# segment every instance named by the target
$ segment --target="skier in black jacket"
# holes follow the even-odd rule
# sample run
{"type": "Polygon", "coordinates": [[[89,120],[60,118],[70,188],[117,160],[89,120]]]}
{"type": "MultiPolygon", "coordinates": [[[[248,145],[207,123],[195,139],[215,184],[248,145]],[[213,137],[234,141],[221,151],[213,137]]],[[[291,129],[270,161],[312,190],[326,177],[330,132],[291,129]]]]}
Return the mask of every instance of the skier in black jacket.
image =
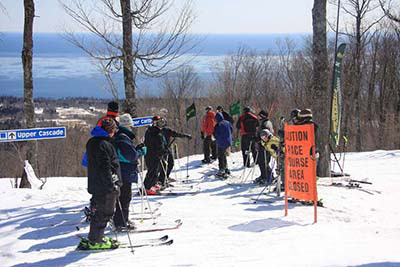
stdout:
{"type": "Polygon", "coordinates": [[[256,137],[257,127],[259,126],[259,122],[257,116],[251,112],[251,107],[245,107],[243,110],[244,113],[240,116],[236,124],[236,128],[240,130],[241,140],[241,147],[243,159],[243,163],[245,167],[251,167],[250,160],[248,156],[251,149],[253,155],[253,159],[256,160],[256,151],[254,141],[256,137]]]}
{"type": "Polygon", "coordinates": [[[167,121],[165,118],[161,118],[160,126],[162,127],[161,131],[164,137],[167,144],[167,153],[164,154],[162,158],[162,162],[160,174],[159,179],[159,183],[163,186],[167,185],[166,180],[165,182],[166,176],[169,182],[175,181],[171,178],[169,176],[173,168],[174,164],[174,157],[172,152],[171,145],[174,141],[174,138],[183,138],[192,139],[192,136],[188,134],[182,133],[180,133],[168,127],[167,126],[167,121]],[[166,175],[165,173],[166,170],[166,175]]]}
{"type": "Polygon", "coordinates": [[[102,120],[101,126],[96,126],[92,131],[93,137],[89,139],[86,146],[88,165],[88,191],[91,195],[96,205],[96,210],[90,222],[90,229],[87,240],[82,240],[78,247],[81,249],[107,249],[114,248],[118,245],[109,238],[104,237],[104,230],[108,222],[113,216],[117,199],[120,193],[120,188],[122,185],[120,167],[116,150],[111,142],[113,137],[117,130],[117,125],[113,119],[106,118],[102,120]]]}
{"type": "Polygon", "coordinates": [[[145,160],[147,168],[148,168],[144,183],[145,188],[147,195],[155,195],[159,193],[160,189],[160,185],[158,184],[161,168],[161,163],[162,157],[168,153],[168,145],[165,137],[161,131],[162,125],[163,123],[160,116],[154,116],[152,120],[153,120],[153,125],[149,127],[145,133],[145,138],[144,143],[147,148],[147,152],[145,156],[145,160]]]}
{"type": "MultiPolygon", "coordinates": [[[[271,175],[271,169],[269,166],[269,164],[271,157],[270,153],[266,150],[259,140],[257,146],[258,150],[258,163],[260,171],[260,176],[254,180],[254,183],[263,185],[264,184],[268,181],[271,175]]],[[[269,119],[268,115],[269,115],[267,111],[263,110],[261,110],[258,115],[260,119],[259,122],[260,123],[257,135],[258,138],[262,137],[261,136],[261,132],[266,129],[267,130],[273,134],[274,132],[273,126],[271,121],[269,119]]]]}

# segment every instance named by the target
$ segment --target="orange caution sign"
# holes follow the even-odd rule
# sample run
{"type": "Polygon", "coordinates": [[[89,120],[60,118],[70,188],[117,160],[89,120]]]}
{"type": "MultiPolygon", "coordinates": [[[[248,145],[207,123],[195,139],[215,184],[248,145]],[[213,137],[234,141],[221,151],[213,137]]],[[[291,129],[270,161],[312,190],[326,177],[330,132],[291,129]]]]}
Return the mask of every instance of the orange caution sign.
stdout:
{"type": "Polygon", "coordinates": [[[285,216],[288,212],[288,197],[292,197],[301,200],[310,201],[314,201],[315,217],[315,223],[317,220],[317,198],[316,175],[315,143],[314,138],[314,124],[298,125],[289,125],[286,123],[284,128],[285,136],[285,216]]]}

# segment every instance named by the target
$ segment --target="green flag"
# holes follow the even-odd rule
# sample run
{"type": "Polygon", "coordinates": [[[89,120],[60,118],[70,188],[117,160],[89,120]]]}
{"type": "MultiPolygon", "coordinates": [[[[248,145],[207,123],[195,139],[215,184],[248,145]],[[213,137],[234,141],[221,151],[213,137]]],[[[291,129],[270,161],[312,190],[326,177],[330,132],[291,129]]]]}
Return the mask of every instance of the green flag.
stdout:
{"type": "Polygon", "coordinates": [[[229,111],[230,115],[232,116],[236,115],[240,115],[240,100],[237,101],[237,102],[231,105],[230,104],[229,111]]]}
{"type": "Polygon", "coordinates": [[[332,143],[335,148],[339,143],[340,134],[341,112],[342,99],[341,94],[341,83],[342,63],[344,55],[346,44],[342,43],[338,48],[333,73],[332,90],[333,90],[332,94],[331,117],[330,134],[332,139],[332,143]]]}
{"type": "Polygon", "coordinates": [[[186,110],[186,121],[189,121],[189,119],[196,116],[196,109],[194,101],[193,104],[189,106],[186,110]]]}

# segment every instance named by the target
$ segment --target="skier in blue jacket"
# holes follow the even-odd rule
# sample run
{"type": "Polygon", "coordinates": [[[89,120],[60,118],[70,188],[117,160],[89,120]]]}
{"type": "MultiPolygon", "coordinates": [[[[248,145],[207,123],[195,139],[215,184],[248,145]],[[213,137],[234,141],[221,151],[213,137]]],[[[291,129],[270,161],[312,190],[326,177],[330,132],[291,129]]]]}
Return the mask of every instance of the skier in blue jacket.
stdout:
{"type": "Polygon", "coordinates": [[[146,151],[146,147],[142,144],[135,146],[133,140],[135,137],[132,131],[133,125],[132,117],[127,113],[120,115],[120,120],[119,129],[115,136],[113,141],[118,157],[121,169],[121,173],[123,184],[121,188],[120,187],[121,192],[119,197],[119,201],[116,206],[116,211],[114,217],[113,216],[114,225],[117,231],[123,228],[134,229],[135,227],[134,223],[129,220],[129,208],[132,197],[132,183],[137,183],[138,179],[138,160],[140,156],[144,155],[146,151]]]}
{"type": "Polygon", "coordinates": [[[213,134],[216,139],[219,168],[219,172],[216,175],[225,178],[227,178],[230,173],[227,163],[227,156],[229,152],[229,149],[232,144],[232,133],[233,129],[232,124],[228,121],[224,119],[222,113],[217,112],[215,117],[218,124],[215,125],[213,134]]]}

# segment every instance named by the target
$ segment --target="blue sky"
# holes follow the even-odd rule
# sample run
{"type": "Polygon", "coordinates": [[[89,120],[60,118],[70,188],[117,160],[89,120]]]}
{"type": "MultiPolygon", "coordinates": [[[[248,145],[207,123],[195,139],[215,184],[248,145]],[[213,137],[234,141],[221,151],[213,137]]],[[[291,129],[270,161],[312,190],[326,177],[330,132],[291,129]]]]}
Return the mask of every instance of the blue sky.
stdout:
{"type": "MultiPolygon", "coordinates": [[[[192,33],[297,33],[312,32],[312,25],[311,12],[313,4],[313,0],[193,0],[194,8],[197,18],[192,28],[192,33]]],[[[71,19],[64,13],[57,0],[35,0],[36,14],[41,17],[35,18],[34,25],[35,32],[58,32],[63,31],[65,25],[71,26],[71,19]]],[[[23,28],[23,0],[3,0],[1,1],[7,10],[7,15],[0,14],[0,32],[21,32],[23,28]]],[[[185,0],[176,0],[177,4],[185,0]]]]}

